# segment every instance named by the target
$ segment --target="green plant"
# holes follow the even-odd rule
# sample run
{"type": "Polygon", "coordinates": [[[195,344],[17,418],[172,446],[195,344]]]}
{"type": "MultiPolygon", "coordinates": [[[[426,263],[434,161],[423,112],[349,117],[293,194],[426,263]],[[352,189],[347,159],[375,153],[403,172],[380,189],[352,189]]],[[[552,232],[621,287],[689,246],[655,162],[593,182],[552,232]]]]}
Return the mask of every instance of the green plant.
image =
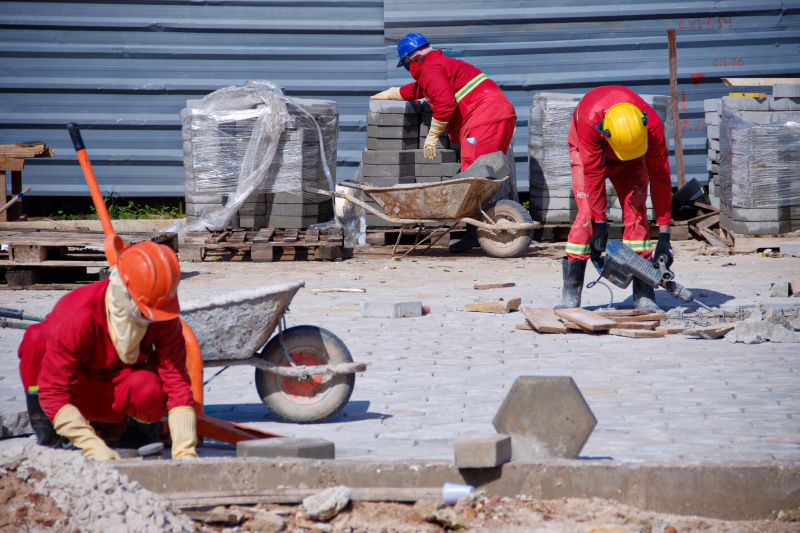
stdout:
{"type": "MultiPolygon", "coordinates": [[[[157,200],[147,199],[137,200],[124,198],[115,193],[107,193],[103,198],[111,218],[116,220],[127,219],[165,219],[182,218],[184,214],[184,203],[179,200],[157,200]]],[[[92,205],[87,213],[81,209],[81,212],[70,212],[60,209],[51,218],[66,220],[98,219],[96,208],[92,205]]]]}
{"type": "Polygon", "coordinates": [[[522,205],[525,209],[530,210],[531,206],[531,204],[530,200],[526,200],[522,202],[522,205]]]}

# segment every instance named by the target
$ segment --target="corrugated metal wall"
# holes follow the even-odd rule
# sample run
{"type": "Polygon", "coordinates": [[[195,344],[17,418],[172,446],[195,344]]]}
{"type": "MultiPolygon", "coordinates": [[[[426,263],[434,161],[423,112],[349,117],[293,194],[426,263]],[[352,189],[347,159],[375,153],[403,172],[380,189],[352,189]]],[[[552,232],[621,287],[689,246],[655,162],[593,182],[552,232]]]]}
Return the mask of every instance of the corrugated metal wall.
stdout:
{"type": "Polygon", "coordinates": [[[56,161],[32,161],[25,170],[25,180],[38,194],[85,194],[85,188],[63,126],[71,120],[86,125],[85,138],[103,188],[127,195],[181,195],[183,190],[178,112],[186,100],[247,79],[266,79],[282,84],[291,95],[336,99],[340,103],[339,178],[351,178],[365,142],[364,123],[368,95],[385,87],[411,81],[404,69],[394,69],[394,43],[408,31],[420,31],[449,54],[477,64],[506,89],[519,110],[515,148],[521,190],[527,189],[527,119],[533,94],[538,90],[580,92],[601,84],[621,83],[645,93],[669,94],[665,29],[677,29],[682,123],[688,175],[705,180],[705,137],[701,100],[728,93],[719,80],[723,77],[800,75],[800,1],[642,1],[608,0],[600,5],[586,0],[538,1],[438,0],[370,1],[298,0],[294,1],[234,0],[229,1],[153,0],[122,2],[0,2],[0,144],[42,139],[57,149],[56,161]]]}

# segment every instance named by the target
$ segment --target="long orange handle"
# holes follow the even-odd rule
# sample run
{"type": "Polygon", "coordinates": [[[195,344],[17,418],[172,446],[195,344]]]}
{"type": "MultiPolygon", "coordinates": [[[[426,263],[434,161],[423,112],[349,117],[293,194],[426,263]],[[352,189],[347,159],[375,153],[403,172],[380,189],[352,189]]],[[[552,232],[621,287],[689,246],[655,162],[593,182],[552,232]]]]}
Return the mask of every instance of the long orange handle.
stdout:
{"type": "Polygon", "coordinates": [[[115,266],[118,254],[126,245],[113,229],[110,217],[97,181],[92,165],[85,147],[77,124],[71,122],[67,127],[81,167],[86,182],[89,188],[91,197],[99,218],[105,235],[104,246],[104,251],[110,266],[115,266]]]}
{"type": "Polygon", "coordinates": [[[186,346],[186,363],[191,385],[192,395],[195,402],[195,411],[197,415],[204,415],[204,409],[203,369],[203,363],[200,345],[196,335],[188,324],[181,318],[182,330],[186,346]]]}

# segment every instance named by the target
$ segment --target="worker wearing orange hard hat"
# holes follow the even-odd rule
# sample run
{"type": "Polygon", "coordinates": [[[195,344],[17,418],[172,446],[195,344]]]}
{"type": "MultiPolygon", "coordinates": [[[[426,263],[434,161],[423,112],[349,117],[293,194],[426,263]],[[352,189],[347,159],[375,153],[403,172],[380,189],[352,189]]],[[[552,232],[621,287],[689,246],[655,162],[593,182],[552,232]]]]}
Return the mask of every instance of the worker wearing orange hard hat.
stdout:
{"type": "MultiPolygon", "coordinates": [[[[568,135],[573,191],[578,211],[570,231],[562,266],[564,280],[561,307],[579,307],[587,260],[598,257],[605,249],[608,238],[607,207],[605,180],[610,179],[623,209],[623,242],[643,257],[657,264],[659,257],[664,256],[669,267],[673,260],[670,238],[672,183],[663,123],[652,107],[631,89],[621,86],[607,86],[593,89],[582,98],[574,112],[568,135]],[[659,235],[654,254],[650,238],[650,229],[646,205],[649,185],[656,221],[659,226],[659,235]]],[[[636,309],[658,310],[653,287],[633,278],[633,298],[636,309]]]]}
{"type": "Polygon", "coordinates": [[[42,323],[30,326],[19,348],[20,370],[32,426],[39,444],[50,446],[69,443],[82,450],[85,456],[100,460],[118,459],[119,455],[99,436],[92,424],[122,427],[120,439],[137,445],[152,441],[163,417],[167,415],[172,444],[172,458],[196,457],[196,423],[193,399],[186,367],[186,350],[179,317],[180,309],[177,292],[181,272],[177,256],[166,246],[147,241],[130,246],[121,251],[108,279],[72,291],[60,299],[42,323]]]}

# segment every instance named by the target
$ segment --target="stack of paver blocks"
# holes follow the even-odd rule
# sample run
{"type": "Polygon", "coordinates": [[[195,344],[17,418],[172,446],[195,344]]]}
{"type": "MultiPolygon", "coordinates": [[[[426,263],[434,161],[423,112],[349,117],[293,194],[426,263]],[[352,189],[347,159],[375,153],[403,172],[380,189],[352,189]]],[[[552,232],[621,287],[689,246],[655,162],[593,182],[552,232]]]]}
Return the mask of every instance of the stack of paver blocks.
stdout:
{"type": "Polygon", "coordinates": [[[720,222],[723,228],[735,234],[767,234],[772,235],[797,231],[800,227],[800,126],[800,85],[775,86],[773,96],[762,98],[722,97],[721,102],[720,145],[720,222]]]}
{"type": "MultiPolygon", "coordinates": [[[[440,137],[437,158],[432,161],[425,159],[422,148],[430,126],[431,116],[430,108],[424,103],[401,101],[378,101],[372,100],[370,105],[367,121],[367,149],[362,152],[362,166],[359,179],[362,183],[383,187],[405,184],[439,182],[453,177],[461,169],[456,151],[449,149],[449,142],[446,133],[440,137]]],[[[392,225],[374,215],[366,214],[367,225],[371,227],[391,227],[392,225]]],[[[378,207],[374,202],[368,199],[369,204],[378,207]]]]}
{"type": "Polygon", "coordinates": [[[709,174],[708,179],[708,195],[712,206],[718,209],[720,208],[719,187],[719,161],[720,141],[721,99],[705,99],[704,104],[705,120],[707,135],[707,150],[708,148],[707,169],[709,174]]]}
{"type": "MultiPolygon", "coordinates": [[[[236,190],[236,180],[230,176],[238,177],[258,116],[258,108],[243,111],[240,115],[229,120],[200,113],[201,100],[190,100],[181,114],[184,156],[187,219],[191,222],[225,203],[229,194],[236,190]]],[[[333,177],[336,169],[336,145],[338,122],[338,107],[336,102],[319,100],[291,99],[287,107],[291,119],[280,138],[274,158],[267,172],[268,179],[278,176],[285,180],[315,188],[328,189],[320,157],[319,135],[314,120],[319,124],[325,148],[324,156],[333,177]]],[[[302,196],[281,192],[267,192],[275,189],[265,185],[246,200],[230,224],[234,227],[259,228],[267,227],[303,229],[314,223],[328,221],[333,217],[332,201],[326,197],[307,193],[302,196]]]]}
{"type": "MultiPolygon", "coordinates": [[[[574,219],[577,209],[573,195],[567,135],[574,110],[583,95],[579,94],[555,93],[542,92],[534,96],[529,123],[530,192],[531,212],[533,220],[553,224],[568,223],[574,219]]],[[[655,95],[641,95],[644,100],[654,107],[665,125],[667,139],[672,134],[672,122],[668,112],[670,97],[655,95]]],[[[608,201],[608,219],[613,222],[622,221],[622,208],[611,183],[607,179],[606,186],[608,201]]],[[[647,205],[648,215],[652,220],[652,202],[648,195],[647,205]]]]}

